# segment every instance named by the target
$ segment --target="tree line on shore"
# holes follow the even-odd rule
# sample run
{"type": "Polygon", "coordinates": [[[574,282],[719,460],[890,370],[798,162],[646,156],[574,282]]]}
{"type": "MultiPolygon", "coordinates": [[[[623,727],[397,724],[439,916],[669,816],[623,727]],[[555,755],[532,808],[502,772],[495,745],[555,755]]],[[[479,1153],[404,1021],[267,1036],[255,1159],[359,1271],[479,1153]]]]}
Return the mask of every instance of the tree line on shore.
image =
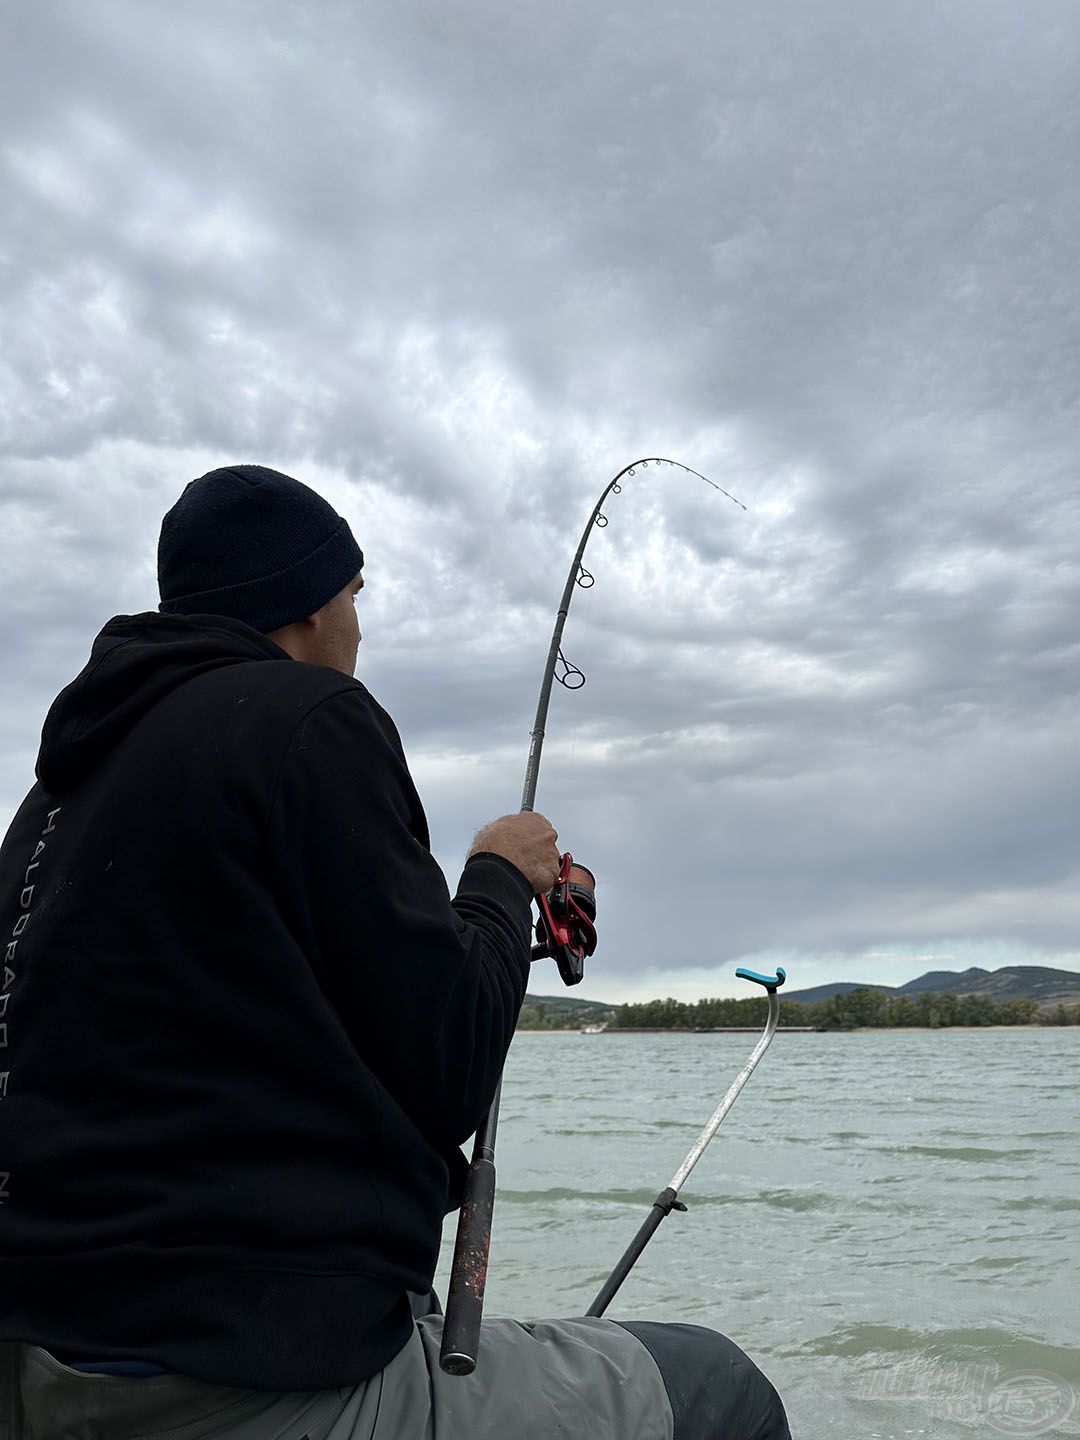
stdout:
{"type": "MultiPolygon", "coordinates": [[[[1080,1025],[1080,1004],[1060,1004],[1041,1009],[1035,1000],[1019,999],[996,1001],[982,994],[961,995],[931,992],[894,996],[867,987],[810,1003],[781,1000],[780,1027],[803,1025],[822,1029],[971,1027],[999,1025],[1080,1025]]],[[[735,999],[704,999],[690,1003],[669,998],[618,1007],[610,1022],[610,1028],[644,1028],[697,1030],[731,1026],[763,1026],[767,1015],[767,1000],[764,995],[735,999]]]]}
{"type": "MultiPolygon", "coordinates": [[[[911,995],[891,995],[867,987],[812,1003],[781,1000],[780,1027],[809,1026],[822,1029],[979,1027],[997,1025],[1080,1025],[1080,1004],[1059,1004],[1041,1007],[1034,999],[994,1000],[985,995],[924,992],[911,995]]],[[[765,1024],[768,1002],[763,994],[737,999],[704,999],[691,1003],[668,998],[608,1008],[600,1003],[563,998],[528,996],[520,1014],[517,1028],[527,1030],[560,1030],[603,1020],[612,1029],[650,1029],[699,1030],[733,1026],[759,1027],[765,1024]]]]}

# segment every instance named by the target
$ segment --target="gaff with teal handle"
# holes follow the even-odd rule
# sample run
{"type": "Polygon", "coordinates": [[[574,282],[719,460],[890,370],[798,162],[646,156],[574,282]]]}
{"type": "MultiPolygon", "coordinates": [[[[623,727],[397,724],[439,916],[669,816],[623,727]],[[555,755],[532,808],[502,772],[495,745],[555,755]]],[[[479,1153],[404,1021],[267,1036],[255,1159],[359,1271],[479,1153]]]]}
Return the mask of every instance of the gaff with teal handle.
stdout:
{"type": "Polygon", "coordinates": [[[775,977],[761,975],[741,967],[736,972],[736,976],[762,985],[768,993],[768,1014],[764,1029],[748,1059],[668,1185],[657,1197],[640,1229],[586,1312],[586,1316],[601,1317],[659,1225],[673,1209],[685,1211],[686,1207],[678,1198],[678,1194],[772,1040],[779,1019],[779,990],[786,978],[786,972],[778,967],[775,977]]]}

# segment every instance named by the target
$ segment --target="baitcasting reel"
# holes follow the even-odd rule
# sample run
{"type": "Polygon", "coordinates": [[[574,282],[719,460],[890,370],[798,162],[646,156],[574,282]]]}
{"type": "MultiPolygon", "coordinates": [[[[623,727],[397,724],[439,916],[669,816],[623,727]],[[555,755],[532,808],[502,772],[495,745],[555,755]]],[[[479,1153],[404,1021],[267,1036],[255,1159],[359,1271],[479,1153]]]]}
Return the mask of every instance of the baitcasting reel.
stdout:
{"type": "Polygon", "coordinates": [[[571,854],[563,854],[559,877],[551,891],[536,898],[541,912],[536,922],[537,944],[532,947],[532,960],[550,956],[555,959],[563,982],[568,986],[580,983],[584,974],[584,959],[595,952],[597,937],[594,921],[596,915],[595,878],[587,868],[575,863],[571,854]]]}

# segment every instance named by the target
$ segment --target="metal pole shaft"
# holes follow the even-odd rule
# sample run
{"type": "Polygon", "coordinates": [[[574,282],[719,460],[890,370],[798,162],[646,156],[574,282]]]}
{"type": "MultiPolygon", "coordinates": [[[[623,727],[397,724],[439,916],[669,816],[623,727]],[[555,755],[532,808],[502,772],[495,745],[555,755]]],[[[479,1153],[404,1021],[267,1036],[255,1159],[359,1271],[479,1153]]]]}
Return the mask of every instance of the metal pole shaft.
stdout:
{"type": "Polygon", "coordinates": [[[777,1026],[779,1014],[779,1000],[775,989],[770,989],[768,997],[768,1013],[765,1027],[749,1057],[666,1188],[660,1192],[644,1222],[585,1313],[590,1317],[602,1316],[661,1223],[673,1209],[686,1209],[676,1197],[771,1042],[777,1026]]]}
{"type": "Polygon", "coordinates": [[[681,1189],[717,1130],[771,1042],[777,1026],[779,1013],[779,997],[773,990],[768,996],[768,1014],[765,1028],[747,1061],[731,1085],[706,1125],[669,1183],[669,1187],[677,1194],[681,1189]]]}
{"type": "Polygon", "coordinates": [[[674,1192],[667,1191],[658,1196],[641,1227],[586,1312],[586,1317],[598,1317],[602,1316],[660,1224],[674,1206],[674,1192]],[[665,1197],[670,1198],[665,1205],[665,1197]]]}

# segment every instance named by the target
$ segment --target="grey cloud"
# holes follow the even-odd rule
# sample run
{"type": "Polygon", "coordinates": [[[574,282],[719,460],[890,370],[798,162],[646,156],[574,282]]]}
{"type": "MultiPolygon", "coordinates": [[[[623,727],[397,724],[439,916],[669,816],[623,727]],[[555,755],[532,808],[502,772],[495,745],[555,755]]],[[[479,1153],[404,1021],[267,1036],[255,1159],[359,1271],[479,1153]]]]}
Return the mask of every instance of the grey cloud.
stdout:
{"type": "Polygon", "coordinates": [[[197,3],[172,12],[111,0],[99,5],[17,4],[3,82],[6,234],[0,249],[0,506],[7,538],[3,805],[17,804],[40,717],[110,612],[152,607],[155,526],[187,478],[226,459],[257,459],[308,477],[349,514],[369,560],[360,671],[399,720],[449,869],[489,809],[513,809],[553,613],[580,526],[607,478],[637,454],[672,454],[741,497],[747,515],[678,471],[634,476],[588,549],[597,587],[576,594],[564,649],[590,676],[581,696],[556,695],[541,794],[566,837],[593,849],[609,885],[606,975],[778,948],[857,953],[869,945],[1000,936],[1011,945],[1074,947],[1077,917],[1055,888],[1076,871],[1078,514],[1080,17],[1069,3],[960,3],[932,12],[836,0],[817,6],[502,5],[197,3]],[[678,930],[640,903],[659,884],[674,899],[678,930]]]}

